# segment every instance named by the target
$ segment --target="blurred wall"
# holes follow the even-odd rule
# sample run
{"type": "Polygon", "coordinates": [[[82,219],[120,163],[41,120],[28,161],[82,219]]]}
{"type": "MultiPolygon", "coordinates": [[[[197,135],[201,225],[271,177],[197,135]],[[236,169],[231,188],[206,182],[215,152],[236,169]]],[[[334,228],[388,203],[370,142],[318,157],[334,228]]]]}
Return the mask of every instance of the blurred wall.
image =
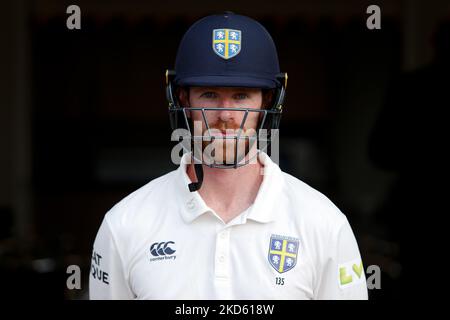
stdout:
{"type": "Polygon", "coordinates": [[[3,1],[0,13],[1,35],[1,42],[0,59],[1,63],[0,84],[0,184],[0,206],[3,206],[14,215],[14,233],[24,239],[29,231],[30,221],[32,215],[31,196],[31,122],[30,75],[31,70],[29,58],[31,54],[29,43],[29,12],[28,8],[29,2],[24,0],[14,1],[3,1]]]}

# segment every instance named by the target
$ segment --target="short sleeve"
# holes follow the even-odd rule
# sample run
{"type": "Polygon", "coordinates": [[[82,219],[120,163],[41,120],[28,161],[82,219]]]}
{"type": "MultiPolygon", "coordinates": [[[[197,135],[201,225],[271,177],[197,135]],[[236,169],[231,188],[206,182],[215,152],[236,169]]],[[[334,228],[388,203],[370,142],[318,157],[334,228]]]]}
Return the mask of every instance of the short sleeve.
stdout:
{"type": "Polygon", "coordinates": [[[315,291],[315,295],[316,299],[336,300],[367,300],[368,296],[367,287],[364,269],[358,245],[348,220],[345,218],[344,223],[331,235],[329,246],[326,248],[327,252],[326,257],[319,271],[319,279],[318,286],[315,291]]]}
{"type": "Polygon", "coordinates": [[[89,298],[92,300],[104,300],[115,299],[122,300],[133,299],[134,295],[128,284],[125,276],[121,259],[115,243],[115,241],[106,217],[105,217],[101,225],[96,237],[93,248],[89,281],[89,298]]]}

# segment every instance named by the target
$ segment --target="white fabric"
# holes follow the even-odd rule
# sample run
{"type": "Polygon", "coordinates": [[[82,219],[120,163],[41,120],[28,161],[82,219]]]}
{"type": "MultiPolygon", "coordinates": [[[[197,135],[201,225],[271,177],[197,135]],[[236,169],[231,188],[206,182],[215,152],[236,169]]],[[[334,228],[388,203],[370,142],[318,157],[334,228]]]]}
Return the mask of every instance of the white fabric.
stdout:
{"type": "Polygon", "coordinates": [[[150,182],[125,198],[113,207],[105,216],[94,243],[90,280],[90,299],[368,299],[366,281],[357,243],[347,219],[328,198],[296,178],[284,172],[264,153],[260,153],[259,159],[264,166],[264,178],[253,205],[226,225],[216,213],[205,204],[198,192],[190,193],[187,186],[190,182],[186,172],[187,153],[178,169],[150,182]],[[283,253],[289,249],[295,252],[281,260],[281,255],[269,255],[272,237],[282,236],[278,244],[286,243],[283,253]],[[295,266],[283,273],[268,260],[295,266]],[[159,243],[162,255],[155,256],[150,253],[151,246],[157,250],[159,243]]]}

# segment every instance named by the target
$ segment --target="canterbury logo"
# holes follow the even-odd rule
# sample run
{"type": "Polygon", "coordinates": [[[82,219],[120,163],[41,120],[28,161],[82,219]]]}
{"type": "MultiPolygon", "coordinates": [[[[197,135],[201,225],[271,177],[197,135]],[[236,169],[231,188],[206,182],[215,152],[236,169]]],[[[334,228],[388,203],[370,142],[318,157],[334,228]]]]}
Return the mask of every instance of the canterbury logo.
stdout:
{"type": "Polygon", "coordinates": [[[153,256],[161,256],[170,255],[176,252],[176,250],[174,250],[168,245],[175,244],[173,241],[169,241],[167,242],[162,242],[158,243],[158,242],[152,244],[150,248],[150,251],[153,256]]]}

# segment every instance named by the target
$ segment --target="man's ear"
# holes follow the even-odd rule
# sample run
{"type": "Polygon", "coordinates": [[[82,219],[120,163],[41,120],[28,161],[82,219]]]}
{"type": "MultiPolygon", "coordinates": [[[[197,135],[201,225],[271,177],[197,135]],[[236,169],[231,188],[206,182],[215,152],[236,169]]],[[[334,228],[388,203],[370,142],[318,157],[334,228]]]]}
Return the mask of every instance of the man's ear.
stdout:
{"type": "MultiPolygon", "coordinates": [[[[177,94],[180,105],[180,107],[182,107],[186,108],[190,107],[189,96],[189,90],[191,90],[187,87],[179,87],[177,90],[177,94]]],[[[189,118],[191,118],[191,113],[189,110],[185,110],[186,112],[186,116],[189,118]]]]}
{"type": "Polygon", "coordinates": [[[189,101],[189,88],[181,87],[180,86],[177,90],[177,94],[179,102],[181,107],[188,107],[190,106],[189,101]]]}

